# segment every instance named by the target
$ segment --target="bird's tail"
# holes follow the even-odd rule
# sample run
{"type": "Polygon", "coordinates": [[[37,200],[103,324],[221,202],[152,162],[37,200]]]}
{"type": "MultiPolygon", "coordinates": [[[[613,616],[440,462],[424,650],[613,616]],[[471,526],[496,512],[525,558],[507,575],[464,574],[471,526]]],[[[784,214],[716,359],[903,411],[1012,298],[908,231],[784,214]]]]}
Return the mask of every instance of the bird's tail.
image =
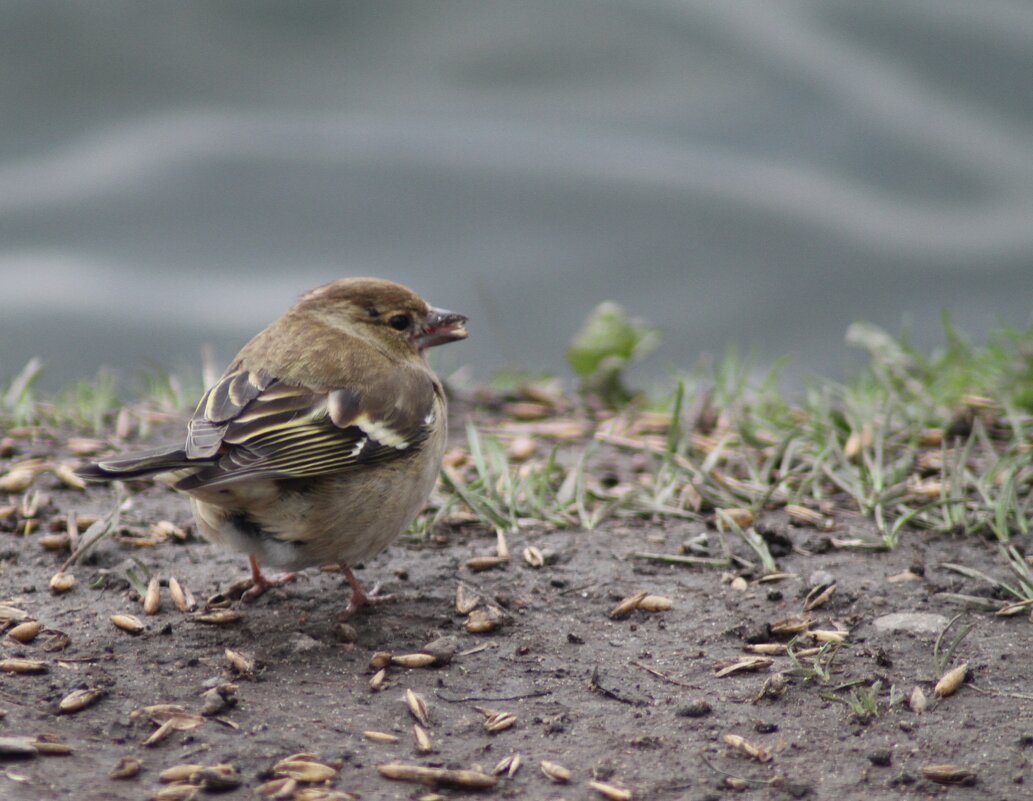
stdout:
{"type": "Polygon", "coordinates": [[[130,480],[173,471],[189,467],[198,467],[197,462],[188,459],[183,448],[167,447],[149,451],[103,459],[81,465],[74,471],[84,480],[93,481],[130,480]]]}

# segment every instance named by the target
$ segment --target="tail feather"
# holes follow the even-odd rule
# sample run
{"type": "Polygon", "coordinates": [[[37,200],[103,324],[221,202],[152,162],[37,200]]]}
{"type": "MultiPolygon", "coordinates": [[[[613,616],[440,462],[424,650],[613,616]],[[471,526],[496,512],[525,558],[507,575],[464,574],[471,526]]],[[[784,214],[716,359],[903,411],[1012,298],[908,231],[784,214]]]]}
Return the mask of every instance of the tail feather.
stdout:
{"type": "Polygon", "coordinates": [[[188,459],[184,449],[180,447],[168,447],[159,449],[97,460],[77,467],[75,472],[86,481],[126,480],[146,477],[190,467],[199,467],[198,461],[188,459]]]}

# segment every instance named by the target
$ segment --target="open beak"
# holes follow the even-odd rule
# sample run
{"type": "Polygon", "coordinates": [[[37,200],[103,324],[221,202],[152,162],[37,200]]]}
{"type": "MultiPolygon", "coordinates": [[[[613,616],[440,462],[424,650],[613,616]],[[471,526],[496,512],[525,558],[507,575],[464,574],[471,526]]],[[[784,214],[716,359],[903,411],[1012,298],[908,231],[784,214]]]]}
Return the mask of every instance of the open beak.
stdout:
{"type": "Polygon", "coordinates": [[[424,349],[451,342],[465,339],[468,335],[465,325],[467,318],[461,314],[437,308],[431,308],[424,328],[415,338],[419,348],[424,349]]]}

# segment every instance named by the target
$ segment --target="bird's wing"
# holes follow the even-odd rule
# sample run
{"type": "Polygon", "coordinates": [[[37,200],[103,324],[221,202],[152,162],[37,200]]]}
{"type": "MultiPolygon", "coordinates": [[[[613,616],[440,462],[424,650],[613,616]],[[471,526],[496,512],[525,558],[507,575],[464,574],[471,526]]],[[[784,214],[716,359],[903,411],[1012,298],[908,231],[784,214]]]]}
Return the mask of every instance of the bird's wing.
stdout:
{"type": "Polygon", "coordinates": [[[178,489],[189,490],[247,479],[297,479],[335,473],[392,459],[416,451],[437,422],[439,385],[429,371],[403,366],[379,378],[375,383],[363,388],[340,388],[325,392],[285,384],[263,374],[255,375],[236,365],[202,398],[188,428],[187,455],[208,465],[175,483],[178,489]]]}

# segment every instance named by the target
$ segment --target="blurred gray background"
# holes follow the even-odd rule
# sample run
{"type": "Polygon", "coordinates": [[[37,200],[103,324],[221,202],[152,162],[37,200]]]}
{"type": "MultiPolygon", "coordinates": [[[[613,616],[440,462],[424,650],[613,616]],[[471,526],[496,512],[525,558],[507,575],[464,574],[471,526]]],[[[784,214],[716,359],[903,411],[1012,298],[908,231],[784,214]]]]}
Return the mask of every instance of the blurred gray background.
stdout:
{"type": "Polygon", "coordinates": [[[409,284],[436,304],[469,313],[472,338],[440,355],[446,370],[468,363],[484,378],[503,366],[562,371],[566,342],[595,303],[610,298],[665,329],[664,345],[649,367],[655,377],[736,343],[768,360],[791,352],[797,369],[839,375],[856,356],[842,341],[848,323],[863,318],[898,332],[906,318],[923,347],[939,342],[941,308],[976,338],[998,323],[1025,326],[1033,303],[1033,2],[933,0],[624,0],[284,2],[55,2],[11,0],[0,7],[0,378],[9,378],[33,355],[46,360],[50,387],[92,374],[105,363],[128,375],[149,363],[197,371],[201,344],[214,344],[220,363],[306,289],[339,276],[373,274],[409,284]]]}

